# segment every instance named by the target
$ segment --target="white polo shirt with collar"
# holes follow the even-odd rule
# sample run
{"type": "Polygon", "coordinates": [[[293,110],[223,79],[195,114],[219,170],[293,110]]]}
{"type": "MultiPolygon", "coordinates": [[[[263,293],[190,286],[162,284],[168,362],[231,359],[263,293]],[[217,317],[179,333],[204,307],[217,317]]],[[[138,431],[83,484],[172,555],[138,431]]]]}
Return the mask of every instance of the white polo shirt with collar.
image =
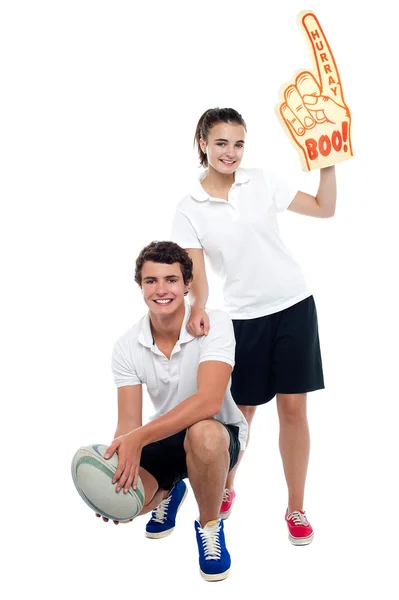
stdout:
{"type": "MultiPolygon", "coordinates": [[[[153,340],[148,313],[118,340],[114,346],[112,358],[112,368],[116,387],[145,384],[156,413],[149,418],[152,420],[168,412],[180,403],[197,392],[197,378],[199,364],[205,361],[223,361],[234,367],[235,342],[233,325],[227,314],[219,310],[209,310],[211,326],[208,336],[194,337],[185,329],[192,307],[185,301],[185,314],[179,337],[169,359],[159,350],[153,340]]],[[[214,418],[222,423],[238,426],[241,450],[245,448],[248,428],[247,422],[232,398],[229,382],[224,398],[221,411],[214,418]]]]}
{"type": "Polygon", "coordinates": [[[284,190],[268,178],[261,169],[239,169],[235,173],[235,181],[229,192],[228,200],[210,197],[201,184],[208,171],[203,172],[190,193],[178,204],[172,226],[171,239],[184,248],[202,248],[209,260],[213,270],[222,279],[225,304],[224,308],[232,319],[251,319],[278,312],[295,304],[311,295],[299,266],[281,239],[278,226],[277,213],[286,209],[293,200],[297,190],[284,190]]]}

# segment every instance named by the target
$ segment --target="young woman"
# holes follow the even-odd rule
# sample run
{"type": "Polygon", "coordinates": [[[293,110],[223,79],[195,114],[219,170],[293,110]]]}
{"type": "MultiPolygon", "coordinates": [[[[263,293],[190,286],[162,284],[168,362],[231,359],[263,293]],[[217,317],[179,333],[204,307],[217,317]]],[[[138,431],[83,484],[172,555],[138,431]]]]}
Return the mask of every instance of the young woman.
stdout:
{"type": "MultiPolygon", "coordinates": [[[[206,335],[209,329],[209,320],[205,310],[208,294],[208,288],[203,253],[208,257],[213,270],[223,279],[225,308],[233,321],[236,340],[236,356],[232,379],[232,393],[235,401],[245,416],[250,427],[258,405],[266,403],[276,396],[280,428],[279,444],[288,490],[288,505],[285,517],[291,542],[296,545],[309,544],[313,538],[313,530],[303,511],[304,492],[310,444],[306,410],[307,393],[324,387],[315,303],[300,269],[281,239],[276,214],[286,209],[305,215],[317,217],[330,217],[334,215],[336,200],[335,167],[320,170],[320,185],[315,197],[300,191],[288,191],[276,186],[260,169],[240,169],[245,143],[246,125],[241,115],[232,108],[207,110],[198,121],[195,138],[201,164],[205,169],[191,191],[177,206],[172,229],[172,239],[188,251],[194,266],[194,277],[191,288],[192,313],[186,329],[194,336],[206,335]]],[[[223,519],[228,517],[235,497],[234,480],[238,464],[228,477],[220,515],[223,519]]]]}

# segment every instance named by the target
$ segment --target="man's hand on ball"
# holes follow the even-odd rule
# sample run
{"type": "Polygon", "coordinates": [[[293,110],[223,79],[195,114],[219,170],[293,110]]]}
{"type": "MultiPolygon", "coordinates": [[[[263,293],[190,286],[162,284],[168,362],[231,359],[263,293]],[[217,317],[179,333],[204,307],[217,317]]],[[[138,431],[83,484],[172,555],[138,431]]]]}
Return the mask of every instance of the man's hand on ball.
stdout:
{"type": "Polygon", "coordinates": [[[143,445],[141,438],[140,428],[132,431],[115,439],[106,451],[104,457],[109,460],[116,450],[118,457],[118,466],[111,483],[117,483],[116,491],[118,492],[123,488],[124,493],[128,492],[130,485],[136,490],[138,482],[141,454],[143,445]]]}

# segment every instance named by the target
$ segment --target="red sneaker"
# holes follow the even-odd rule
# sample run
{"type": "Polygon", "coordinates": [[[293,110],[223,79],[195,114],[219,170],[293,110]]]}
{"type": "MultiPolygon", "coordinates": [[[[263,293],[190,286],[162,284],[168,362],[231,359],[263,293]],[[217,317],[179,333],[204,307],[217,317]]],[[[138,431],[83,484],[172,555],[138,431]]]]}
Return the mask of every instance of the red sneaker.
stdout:
{"type": "Polygon", "coordinates": [[[285,515],[285,519],[289,530],[289,541],[294,545],[306,545],[311,543],[314,535],[313,530],[305,515],[305,512],[296,510],[289,514],[288,515],[288,508],[285,515]]]}
{"type": "Polygon", "coordinates": [[[236,494],[234,490],[225,489],[219,514],[219,518],[223,519],[227,519],[230,515],[235,498],[236,494]]]}

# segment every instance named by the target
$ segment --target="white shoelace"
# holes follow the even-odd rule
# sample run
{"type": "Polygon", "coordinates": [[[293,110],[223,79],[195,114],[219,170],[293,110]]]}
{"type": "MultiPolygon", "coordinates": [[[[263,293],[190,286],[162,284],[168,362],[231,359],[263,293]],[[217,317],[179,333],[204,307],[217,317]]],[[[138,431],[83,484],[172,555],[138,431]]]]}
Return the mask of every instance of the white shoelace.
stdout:
{"type": "Polygon", "coordinates": [[[224,502],[228,502],[229,500],[230,493],[231,493],[229,489],[226,488],[224,491],[223,497],[222,501],[224,502]]]}
{"type": "Polygon", "coordinates": [[[219,541],[219,537],[220,525],[216,524],[207,529],[199,527],[198,531],[199,531],[204,549],[205,560],[216,560],[220,559],[221,553],[221,549],[219,541]]]}
{"type": "Polygon", "coordinates": [[[295,525],[301,525],[308,526],[308,522],[305,516],[305,515],[298,511],[294,511],[289,515],[289,519],[292,519],[295,525]]]}
{"type": "Polygon", "coordinates": [[[161,524],[164,524],[165,518],[166,520],[166,515],[171,498],[170,494],[166,499],[164,499],[152,513],[152,520],[161,524]]]}

